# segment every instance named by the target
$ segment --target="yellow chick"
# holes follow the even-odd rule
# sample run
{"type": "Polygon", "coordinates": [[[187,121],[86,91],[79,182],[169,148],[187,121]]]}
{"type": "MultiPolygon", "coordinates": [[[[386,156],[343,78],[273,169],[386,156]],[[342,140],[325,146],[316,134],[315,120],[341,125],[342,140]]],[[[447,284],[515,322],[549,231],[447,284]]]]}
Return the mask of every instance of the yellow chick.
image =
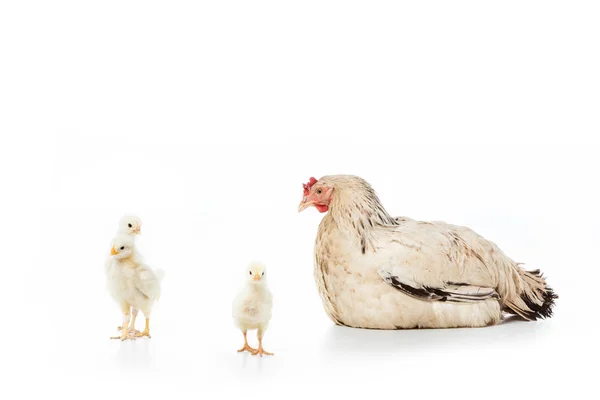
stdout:
{"type": "Polygon", "coordinates": [[[120,336],[112,337],[112,339],[125,340],[145,336],[150,337],[150,317],[153,306],[159,298],[161,293],[161,282],[164,275],[162,269],[155,272],[149,267],[143,263],[143,260],[136,249],[134,239],[128,235],[119,235],[113,239],[110,255],[113,260],[112,271],[112,286],[120,305],[123,316],[123,322],[120,336]],[[135,331],[130,335],[130,317],[132,310],[141,310],[146,318],[146,325],[144,331],[140,332],[135,331]]]}
{"type": "MultiPolygon", "coordinates": [[[[120,304],[122,300],[120,295],[119,284],[119,272],[117,268],[114,268],[116,261],[110,254],[105,261],[105,272],[107,277],[108,289],[111,296],[120,304]]],[[[118,224],[117,235],[128,235],[134,238],[138,235],[141,235],[141,219],[134,215],[125,215],[120,220],[118,224]]],[[[138,309],[132,309],[131,314],[131,320],[129,328],[129,335],[139,334],[139,331],[135,329],[135,323],[138,313],[138,309]]],[[[120,331],[123,329],[122,326],[118,326],[116,330],[120,331]]]]}
{"type": "Polygon", "coordinates": [[[257,262],[252,262],[246,272],[246,281],[244,287],[235,298],[233,305],[233,316],[236,326],[242,331],[244,338],[244,346],[237,352],[242,352],[247,351],[254,355],[274,355],[263,349],[262,340],[272,315],[272,296],[267,285],[266,278],[266,269],[264,265],[257,262]],[[257,329],[257,336],[259,345],[257,349],[250,347],[247,340],[247,331],[257,329]]]}
{"type": "Polygon", "coordinates": [[[121,218],[119,222],[118,229],[117,233],[119,234],[132,235],[130,236],[137,235],[141,235],[141,220],[139,217],[132,215],[126,215],[121,218]]]}

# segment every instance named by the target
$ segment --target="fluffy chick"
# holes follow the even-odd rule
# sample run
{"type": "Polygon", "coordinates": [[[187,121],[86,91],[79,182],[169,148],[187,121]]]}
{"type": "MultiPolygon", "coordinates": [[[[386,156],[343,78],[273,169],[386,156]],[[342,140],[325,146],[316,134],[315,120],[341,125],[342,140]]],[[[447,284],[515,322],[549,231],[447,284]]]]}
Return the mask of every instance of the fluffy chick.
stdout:
{"type": "Polygon", "coordinates": [[[121,218],[119,222],[117,234],[137,235],[141,234],[141,220],[139,217],[131,215],[126,215],[121,218]]]}
{"type": "Polygon", "coordinates": [[[233,316],[236,326],[242,331],[244,338],[244,346],[237,352],[242,352],[247,351],[254,355],[274,355],[263,349],[262,340],[272,315],[272,296],[267,285],[266,278],[266,269],[264,265],[260,263],[255,262],[250,264],[249,268],[245,271],[246,277],[245,285],[235,298],[233,305],[233,316]],[[250,347],[247,340],[247,331],[257,329],[257,336],[259,345],[257,349],[250,347]]]}
{"type": "Polygon", "coordinates": [[[153,306],[160,297],[161,291],[160,284],[164,275],[162,270],[153,271],[149,266],[145,265],[141,256],[136,249],[134,239],[128,235],[118,235],[113,239],[110,253],[112,260],[109,283],[113,296],[119,303],[123,316],[123,323],[120,336],[111,338],[123,340],[145,336],[150,337],[150,318],[153,306]],[[140,332],[135,331],[130,335],[129,321],[132,310],[141,310],[145,317],[146,323],[144,331],[140,332]]]}
{"type": "MultiPolygon", "coordinates": [[[[124,215],[119,221],[117,231],[117,235],[128,235],[134,238],[141,233],[141,220],[139,217],[132,215],[124,215]]],[[[112,297],[120,303],[120,299],[115,295],[114,284],[111,282],[114,278],[114,271],[111,271],[115,261],[109,254],[105,263],[105,270],[108,281],[108,287],[112,297]]],[[[139,331],[135,330],[135,324],[138,313],[138,309],[133,309],[131,315],[132,315],[129,330],[130,334],[139,333],[139,331]]],[[[122,325],[117,328],[120,332],[122,329],[122,325]]]]}

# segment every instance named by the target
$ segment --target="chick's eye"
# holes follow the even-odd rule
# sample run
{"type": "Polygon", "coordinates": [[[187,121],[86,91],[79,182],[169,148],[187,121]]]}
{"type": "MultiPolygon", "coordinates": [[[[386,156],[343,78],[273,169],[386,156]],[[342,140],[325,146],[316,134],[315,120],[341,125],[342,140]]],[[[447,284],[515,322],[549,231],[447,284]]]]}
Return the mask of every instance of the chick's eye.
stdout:
{"type": "Polygon", "coordinates": [[[120,250],[124,250],[126,248],[123,246],[121,246],[120,250]]]}
{"type": "Polygon", "coordinates": [[[321,195],[323,191],[322,189],[317,189],[316,193],[319,195],[321,195]]]}
{"type": "Polygon", "coordinates": [[[261,275],[264,276],[264,272],[263,271],[261,275]]]}
{"type": "Polygon", "coordinates": [[[132,228],[132,224],[128,224],[128,227],[131,228],[132,228]]]}
{"type": "Polygon", "coordinates": [[[249,271],[249,275],[252,275],[252,273],[253,272],[249,271]]]}

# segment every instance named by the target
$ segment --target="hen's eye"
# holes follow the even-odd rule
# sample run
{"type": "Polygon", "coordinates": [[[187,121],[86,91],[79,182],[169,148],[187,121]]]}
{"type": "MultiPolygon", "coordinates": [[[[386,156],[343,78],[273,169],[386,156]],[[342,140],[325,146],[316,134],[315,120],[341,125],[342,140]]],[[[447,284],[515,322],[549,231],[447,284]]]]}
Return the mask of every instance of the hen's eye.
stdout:
{"type": "Polygon", "coordinates": [[[120,250],[124,250],[126,248],[123,246],[121,246],[120,250]]]}
{"type": "Polygon", "coordinates": [[[128,224],[128,227],[131,228],[132,228],[132,224],[128,224]]]}
{"type": "Polygon", "coordinates": [[[317,189],[316,193],[319,195],[323,194],[322,193],[322,189],[317,189]]]}

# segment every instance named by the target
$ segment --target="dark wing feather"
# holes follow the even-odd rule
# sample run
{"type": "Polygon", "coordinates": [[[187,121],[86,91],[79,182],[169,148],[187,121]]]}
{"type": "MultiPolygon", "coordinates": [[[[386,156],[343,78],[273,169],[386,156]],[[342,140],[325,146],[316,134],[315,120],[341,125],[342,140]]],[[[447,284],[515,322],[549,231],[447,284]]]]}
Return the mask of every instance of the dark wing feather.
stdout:
{"type": "Polygon", "coordinates": [[[441,287],[430,287],[416,284],[415,282],[403,281],[401,277],[393,275],[384,269],[380,269],[379,274],[385,282],[409,296],[423,300],[432,301],[466,302],[471,303],[491,299],[499,299],[499,295],[494,289],[460,283],[448,282],[441,287]]]}

